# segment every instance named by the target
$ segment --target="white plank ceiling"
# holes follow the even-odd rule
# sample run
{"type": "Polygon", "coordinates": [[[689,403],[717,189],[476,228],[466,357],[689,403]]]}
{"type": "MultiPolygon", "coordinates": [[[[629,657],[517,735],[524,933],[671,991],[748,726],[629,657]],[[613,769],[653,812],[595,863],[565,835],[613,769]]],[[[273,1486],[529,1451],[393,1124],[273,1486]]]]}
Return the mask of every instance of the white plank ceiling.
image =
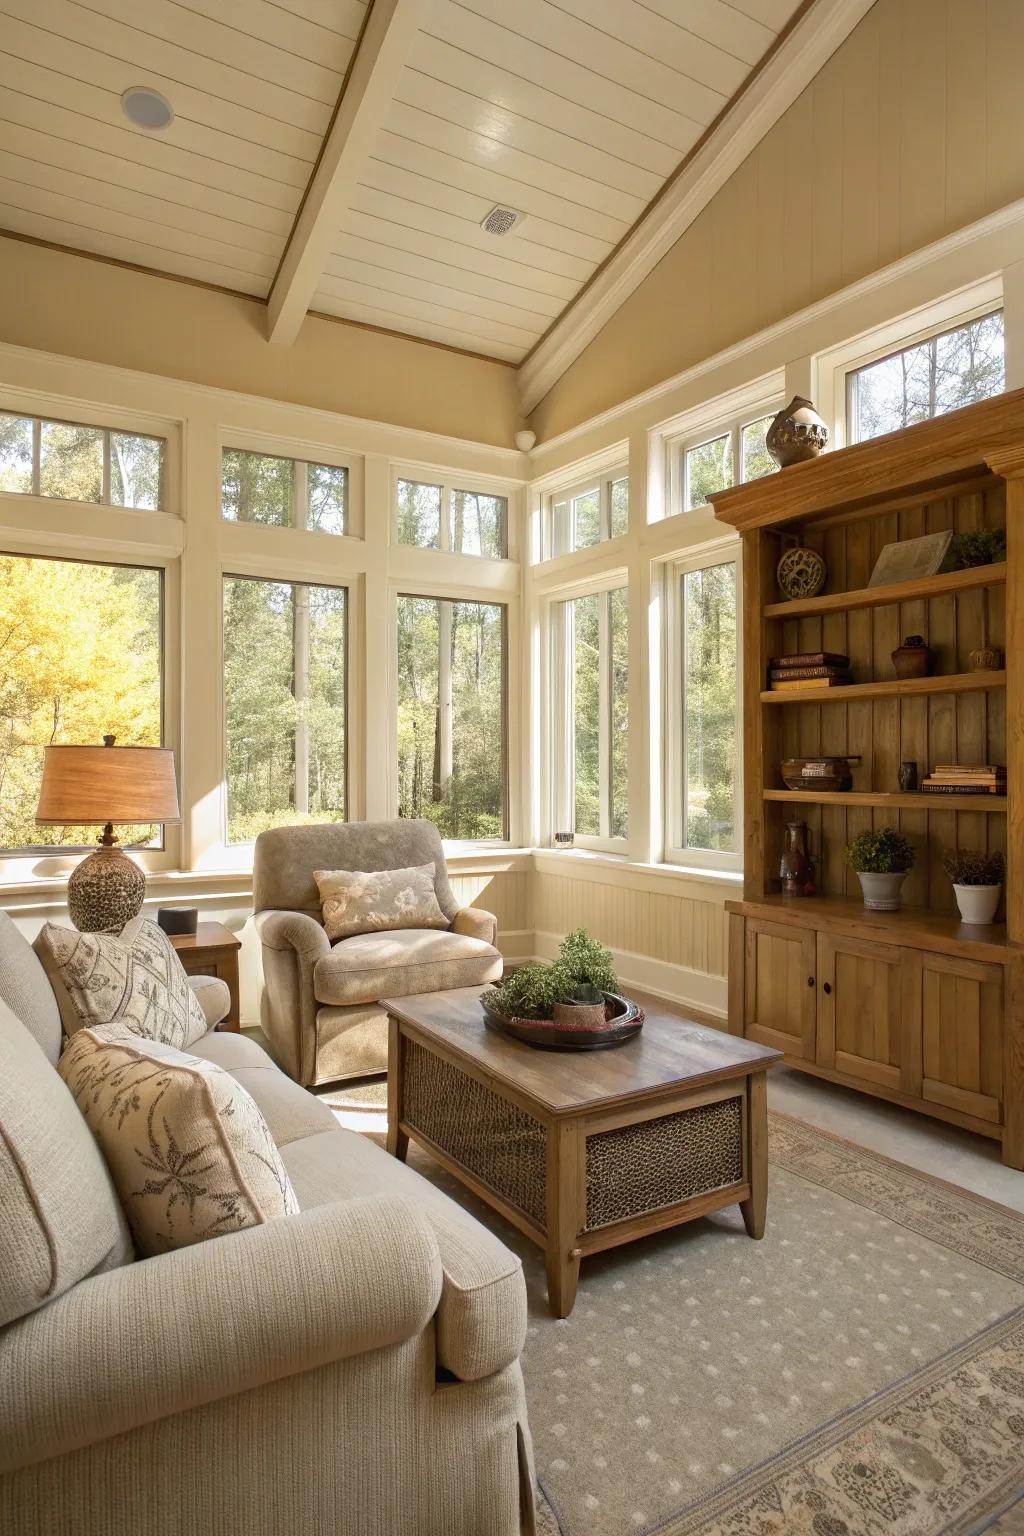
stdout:
{"type": "MultiPolygon", "coordinates": [[[[797,7],[794,0],[448,0],[425,0],[418,33],[337,234],[312,309],[518,362],[586,283],[769,49],[797,7]],[[506,237],[489,236],[479,224],[496,203],[520,210],[527,218],[506,237]]],[[[266,298],[333,112],[365,15],[365,0],[0,0],[0,227],[19,233],[266,298]],[[151,135],[131,126],[120,109],[121,92],[136,84],[152,85],[171,101],[176,117],[167,131],[151,135]]]]}

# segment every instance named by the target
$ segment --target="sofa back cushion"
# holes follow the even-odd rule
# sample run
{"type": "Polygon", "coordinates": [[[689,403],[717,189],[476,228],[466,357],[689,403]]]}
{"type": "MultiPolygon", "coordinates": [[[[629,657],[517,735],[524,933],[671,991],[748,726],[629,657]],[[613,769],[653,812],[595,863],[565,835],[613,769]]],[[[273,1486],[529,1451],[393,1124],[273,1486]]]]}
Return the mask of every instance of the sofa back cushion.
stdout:
{"type": "Polygon", "coordinates": [[[437,902],[449,923],[460,908],[449,883],[438,827],[429,821],[401,818],[391,821],[313,825],[274,828],[260,834],[255,841],[253,874],[254,906],[257,912],[270,909],[303,911],[322,921],[321,902],[314,870],[345,870],[371,872],[435,864],[434,887],[437,902]]]}
{"type": "Polygon", "coordinates": [[[131,920],[119,934],[84,933],[47,922],[34,942],[58,1001],[66,1034],[70,1037],[81,1027],[119,1024],[136,1035],[184,1048],[203,1036],[210,1026],[171,942],[155,922],[140,916],[131,920]]]}
{"type": "Polygon", "coordinates": [[[132,1247],[122,1210],[102,1155],[70,1093],[36,1041],[5,1004],[0,1001],[0,1327],[34,1310],[92,1273],[126,1263],[132,1258],[132,1247]]]}
{"type": "Polygon", "coordinates": [[[323,904],[323,923],[329,939],[334,941],[362,934],[407,929],[448,929],[449,923],[437,902],[434,886],[434,867],[432,863],[408,868],[367,872],[344,870],[315,870],[314,874],[323,904]]]}
{"type": "Polygon", "coordinates": [[[102,1149],[141,1254],[159,1254],[297,1212],[299,1207],[270,1130],[250,1094],[224,1069],[161,1042],[140,1038],[119,1025],[77,1031],[60,1059],[59,1070],[102,1149]]]}
{"type": "Polygon", "coordinates": [[[43,967],[30,942],[18,929],[8,913],[0,911],[0,998],[35,1039],[51,1064],[56,1065],[61,1046],[62,1024],[56,997],[43,967]]]}

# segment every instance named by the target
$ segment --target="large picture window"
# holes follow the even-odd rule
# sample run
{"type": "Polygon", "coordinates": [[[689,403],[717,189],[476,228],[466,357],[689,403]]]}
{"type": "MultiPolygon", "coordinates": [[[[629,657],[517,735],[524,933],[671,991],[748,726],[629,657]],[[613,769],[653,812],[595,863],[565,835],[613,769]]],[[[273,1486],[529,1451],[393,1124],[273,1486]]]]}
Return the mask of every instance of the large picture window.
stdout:
{"type": "Polygon", "coordinates": [[[157,510],[163,506],[165,447],[163,438],[87,425],[0,412],[0,491],[145,510],[157,510]]]}
{"type": "Polygon", "coordinates": [[[738,635],[738,569],[734,554],[712,563],[680,564],[673,569],[670,677],[672,700],[669,813],[670,853],[686,862],[738,869],[741,852],[740,762],[742,753],[738,635]]]}
{"type": "Polygon", "coordinates": [[[552,557],[590,548],[610,539],[624,535],[628,532],[629,471],[624,467],[589,478],[549,497],[547,523],[547,556],[552,557]]]}
{"type": "MultiPolygon", "coordinates": [[[[36,826],[35,819],[45,746],[52,744],[101,744],[104,734],[112,731],[120,745],[158,746],[162,739],[162,579],[160,570],[4,554],[0,559],[0,850],[7,853],[51,847],[71,849],[93,846],[98,827],[36,826]]],[[[124,845],[160,846],[161,828],[135,826],[114,828],[124,845]]]]}
{"type": "Polygon", "coordinates": [[[227,447],[222,454],[221,513],[226,520],[341,534],[347,532],[348,472],[344,466],[328,465],[227,447]]]}
{"type": "Polygon", "coordinates": [[[622,586],[565,600],[554,605],[555,712],[555,832],[572,831],[579,839],[597,844],[621,842],[628,834],[628,600],[626,587],[622,586]]]}
{"type": "Polygon", "coordinates": [[[228,842],[249,843],[264,829],[290,823],[344,821],[347,811],[347,596],[345,588],[229,577],[224,580],[224,655],[228,842]]]}
{"type": "Polygon", "coordinates": [[[856,443],[921,422],[1002,392],[1005,387],[1003,312],[997,311],[931,337],[847,374],[847,409],[850,443],[856,443]]]}
{"type": "Polygon", "coordinates": [[[398,706],[398,806],[400,816],[430,818],[444,837],[454,839],[503,839],[506,835],[506,611],[503,605],[405,595],[398,597],[397,672],[398,706]]]}
{"type": "Polygon", "coordinates": [[[493,559],[503,559],[507,552],[507,498],[487,492],[459,488],[457,483],[440,480],[436,482],[400,477],[395,481],[397,541],[401,544],[493,559]]]}

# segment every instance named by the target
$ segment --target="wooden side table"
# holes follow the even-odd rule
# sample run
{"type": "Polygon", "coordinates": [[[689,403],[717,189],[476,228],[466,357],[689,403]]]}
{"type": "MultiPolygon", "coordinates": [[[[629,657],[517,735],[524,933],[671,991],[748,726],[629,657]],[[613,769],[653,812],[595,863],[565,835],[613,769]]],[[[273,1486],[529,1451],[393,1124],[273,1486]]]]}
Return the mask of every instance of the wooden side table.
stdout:
{"type": "Polygon", "coordinates": [[[227,984],[230,994],[230,1005],[227,1018],[217,1027],[222,1030],[240,1032],[239,975],[238,958],[241,942],[232,931],[218,922],[199,921],[196,934],[169,935],[170,941],[177,952],[185,971],[191,975],[211,975],[219,978],[227,984]]]}

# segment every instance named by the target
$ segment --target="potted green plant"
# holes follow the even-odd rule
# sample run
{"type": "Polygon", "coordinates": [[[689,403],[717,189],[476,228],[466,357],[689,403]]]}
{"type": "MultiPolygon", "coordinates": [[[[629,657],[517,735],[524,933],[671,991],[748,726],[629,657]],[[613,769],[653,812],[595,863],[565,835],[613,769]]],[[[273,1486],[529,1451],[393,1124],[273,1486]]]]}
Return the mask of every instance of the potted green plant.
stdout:
{"type": "Polygon", "coordinates": [[[965,569],[1004,561],[1006,557],[1006,529],[982,529],[955,534],[949,552],[955,569],[965,569]]]}
{"type": "Polygon", "coordinates": [[[963,923],[985,925],[993,921],[1000,897],[1004,875],[1004,861],[1000,852],[987,855],[979,851],[957,849],[946,854],[943,861],[944,868],[952,883],[963,923]]]}
{"type": "Polygon", "coordinates": [[[861,831],[845,849],[846,860],[859,876],[865,908],[877,911],[894,911],[900,908],[902,885],[914,862],[914,853],[911,844],[895,827],[861,831]]]}
{"type": "Polygon", "coordinates": [[[606,1007],[609,995],[617,996],[618,984],[610,952],[580,928],[564,937],[554,962],[548,965],[536,963],[520,966],[484,994],[483,1002],[502,1017],[553,1021],[579,1028],[600,1028],[606,1021],[606,1007]]]}

